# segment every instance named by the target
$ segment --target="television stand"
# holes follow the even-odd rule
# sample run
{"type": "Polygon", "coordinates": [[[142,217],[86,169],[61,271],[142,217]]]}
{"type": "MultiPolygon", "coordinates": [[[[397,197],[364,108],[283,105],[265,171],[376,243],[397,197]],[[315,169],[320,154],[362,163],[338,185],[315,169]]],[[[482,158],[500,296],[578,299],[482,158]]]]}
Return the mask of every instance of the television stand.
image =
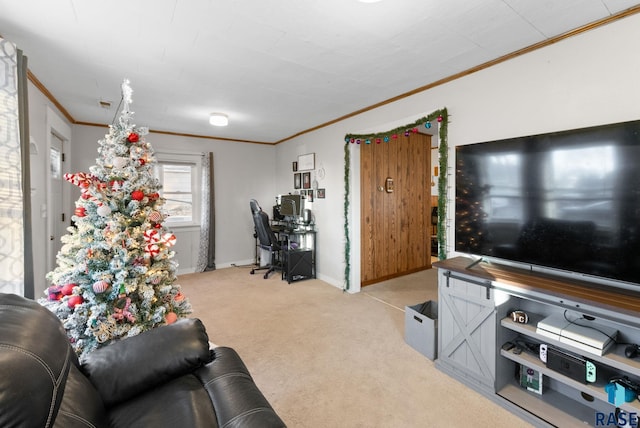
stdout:
{"type": "Polygon", "coordinates": [[[640,414],[640,400],[611,405],[606,387],[612,376],[640,381],[640,358],[626,358],[625,350],[629,343],[640,344],[640,290],[635,292],[488,263],[478,264],[470,268],[467,256],[433,263],[438,270],[438,357],[436,367],[536,426],[595,426],[597,420],[606,420],[619,408],[628,414],[640,414]],[[592,323],[619,331],[616,343],[600,356],[583,348],[545,336],[536,331],[537,322],[548,317],[565,315],[582,323],[592,323]],[[514,343],[523,343],[535,350],[539,343],[576,356],[596,366],[596,380],[576,379],[549,366],[527,347],[509,347],[514,343]],[[541,393],[526,389],[514,375],[523,368],[530,369],[542,377],[541,393]],[[518,323],[508,315],[514,310],[524,311],[528,316],[528,323],[518,323]]]}

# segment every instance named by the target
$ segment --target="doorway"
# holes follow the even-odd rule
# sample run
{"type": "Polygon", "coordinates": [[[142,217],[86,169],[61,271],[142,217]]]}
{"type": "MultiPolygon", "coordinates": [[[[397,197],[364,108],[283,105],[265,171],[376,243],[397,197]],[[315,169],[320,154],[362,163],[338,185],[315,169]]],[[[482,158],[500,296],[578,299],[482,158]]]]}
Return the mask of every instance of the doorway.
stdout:
{"type": "Polygon", "coordinates": [[[389,141],[360,145],[360,186],[361,196],[360,207],[361,287],[411,273],[431,268],[431,237],[432,233],[431,216],[431,135],[420,133],[411,133],[407,135],[399,134],[389,141]]]}
{"type": "Polygon", "coordinates": [[[50,191],[49,194],[49,227],[48,260],[47,267],[50,272],[56,264],[56,256],[61,247],[61,236],[64,235],[66,227],[66,219],[62,204],[63,194],[63,178],[62,165],[64,153],[64,140],[52,131],[50,139],[51,143],[50,147],[49,160],[50,167],[49,174],[50,191]]]}
{"type": "MultiPolygon", "coordinates": [[[[45,157],[46,167],[46,223],[46,242],[42,256],[46,256],[45,271],[42,276],[44,279],[44,274],[53,270],[56,265],[56,257],[62,245],[60,238],[67,233],[66,229],[70,224],[69,203],[69,187],[64,180],[64,174],[68,172],[68,166],[69,160],[67,154],[71,138],[71,128],[56,112],[47,107],[47,153],[45,157]]],[[[46,288],[46,284],[38,284],[42,287],[46,288]]]]}

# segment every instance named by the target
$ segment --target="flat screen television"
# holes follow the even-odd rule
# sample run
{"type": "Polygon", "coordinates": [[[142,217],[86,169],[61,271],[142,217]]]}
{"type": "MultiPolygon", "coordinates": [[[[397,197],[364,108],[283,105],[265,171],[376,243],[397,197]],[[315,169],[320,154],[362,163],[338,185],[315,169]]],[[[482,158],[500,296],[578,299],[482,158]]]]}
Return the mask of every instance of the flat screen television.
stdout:
{"type": "Polygon", "coordinates": [[[572,276],[604,284],[640,290],[640,120],[601,126],[466,145],[456,146],[455,211],[455,251],[530,269],[572,276]]]}

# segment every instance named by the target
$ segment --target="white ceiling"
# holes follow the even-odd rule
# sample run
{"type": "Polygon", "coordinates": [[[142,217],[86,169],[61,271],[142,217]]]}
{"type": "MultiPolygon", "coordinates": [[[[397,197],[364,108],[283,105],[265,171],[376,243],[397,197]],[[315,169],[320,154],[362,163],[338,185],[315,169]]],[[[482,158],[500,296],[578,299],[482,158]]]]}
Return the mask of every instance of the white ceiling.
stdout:
{"type": "Polygon", "coordinates": [[[111,124],[120,100],[120,85],[125,77],[131,81],[136,124],[156,130],[272,143],[474,67],[640,4],[637,0],[387,0],[372,4],[351,0],[0,0],[0,35],[13,42],[28,56],[28,68],[77,122],[111,124]],[[208,114],[217,110],[229,114],[230,124],[225,129],[208,125],[208,114]],[[101,100],[113,102],[110,111],[98,106],[101,100]]]}

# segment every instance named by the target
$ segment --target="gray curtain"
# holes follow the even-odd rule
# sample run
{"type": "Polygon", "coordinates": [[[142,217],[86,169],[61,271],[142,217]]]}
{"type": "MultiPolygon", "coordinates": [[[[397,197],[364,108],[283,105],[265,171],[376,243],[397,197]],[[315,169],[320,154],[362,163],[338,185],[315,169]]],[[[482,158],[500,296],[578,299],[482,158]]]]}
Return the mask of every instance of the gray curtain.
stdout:
{"type": "Polygon", "coordinates": [[[203,178],[202,183],[202,212],[200,241],[198,261],[196,267],[197,272],[216,270],[215,261],[215,197],[214,174],[214,162],[213,153],[209,152],[204,155],[202,165],[203,178]]]}
{"type": "Polygon", "coordinates": [[[24,277],[24,296],[29,298],[34,299],[34,286],[35,282],[33,264],[33,254],[32,223],[30,169],[30,154],[29,150],[30,146],[28,101],[27,84],[28,77],[27,68],[27,57],[22,54],[22,51],[18,50],[18,92],[20,136],[22,175],[23,209],[24,277]]]}
{"type": "Polygon", "coordinates": [[[29,151],[27,88],[27,59],[13,43],[0,38],[0,131],[0,195],[0,292],[19,294],[34,299],[34,288],[31,223],[29,151]]]}

